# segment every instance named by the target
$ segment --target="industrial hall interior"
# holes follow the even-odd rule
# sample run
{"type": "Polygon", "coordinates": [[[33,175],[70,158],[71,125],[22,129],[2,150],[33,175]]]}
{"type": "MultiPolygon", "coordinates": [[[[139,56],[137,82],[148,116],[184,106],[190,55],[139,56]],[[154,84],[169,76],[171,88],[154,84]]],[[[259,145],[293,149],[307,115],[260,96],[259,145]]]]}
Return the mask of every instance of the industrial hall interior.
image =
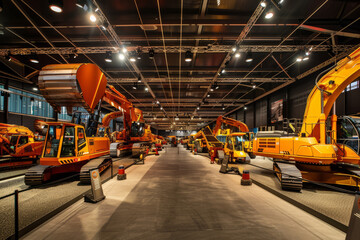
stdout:
{"type": "Polygon", "coordinates": [[[0,240],[113,240],[161,239],[252,240],[360,240],[360,0],[49,0],[0,0],[0,240]]]}

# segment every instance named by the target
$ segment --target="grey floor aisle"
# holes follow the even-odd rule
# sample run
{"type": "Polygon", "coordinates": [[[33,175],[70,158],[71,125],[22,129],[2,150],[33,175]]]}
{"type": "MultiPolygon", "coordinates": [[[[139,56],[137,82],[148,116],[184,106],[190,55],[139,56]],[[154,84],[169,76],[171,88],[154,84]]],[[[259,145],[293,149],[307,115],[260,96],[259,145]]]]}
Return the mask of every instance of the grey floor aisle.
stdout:
{"type": "Polygon", "coordinates": [[[206,158],[199,156],[194,156],[181,147],[175,148],[168,147],[159,157],[151,156],[152,160],[148,162],[143,166],[135,166],[128,175],[129,180],[122,182],[113,180],[106,183],[105,192],[107,199],[100,203],[93,205],[81,202],[43,225],[26,237],[30,239],[62,239],[71,237],[71,239],[273,239],[345,239],[344,233],[297,208],[254,185],[250,186],[243,186],[239,185],[240,177],[236,175],[228,175],[219,174],[219,165],[210,165],[206,158]],[[127,188],[128,193],[120,197],[122,189],[127,188]]]}

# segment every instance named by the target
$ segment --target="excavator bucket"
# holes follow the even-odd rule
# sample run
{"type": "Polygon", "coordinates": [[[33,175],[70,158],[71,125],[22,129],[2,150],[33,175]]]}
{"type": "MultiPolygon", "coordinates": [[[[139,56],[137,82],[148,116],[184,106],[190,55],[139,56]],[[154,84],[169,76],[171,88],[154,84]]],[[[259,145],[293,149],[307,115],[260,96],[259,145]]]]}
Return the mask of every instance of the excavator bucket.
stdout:
{"type": "Polygon", "coordinates": [[[38,83],[40,91],[49,104],[60,113],[61,107],[65,107],[68,109],[72,109],[72,107],[84,107],[89,113],[93,113],[97,104],[104,95],[107,83],[107,79],[97,65],[93,64],[81,63],[79,64],[57,64],[44,66],[39,74],[39,79],[38,83]]]}

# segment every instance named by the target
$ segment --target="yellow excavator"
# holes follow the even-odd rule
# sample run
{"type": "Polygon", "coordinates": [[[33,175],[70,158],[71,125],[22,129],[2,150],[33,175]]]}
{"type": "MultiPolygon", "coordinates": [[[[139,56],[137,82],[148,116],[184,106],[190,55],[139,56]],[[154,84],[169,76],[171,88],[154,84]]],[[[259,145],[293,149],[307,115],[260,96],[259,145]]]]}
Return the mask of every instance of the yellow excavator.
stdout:
{"type": "Polygon", "coordinates": [[[302,187],[302,178],[312,181],[330,184],[335,184],[355,187],[360,188],[360,159],[359,152],[355,150],[359,143],[359,119],[353,118],[341,118],[342,122],[337,120],[335,102],[338,97],[349,84],[360,77],[360,48],[359,48],[347,56],[330,69],[326,69],[318,75],[315,82],[315,86],[308,97],[301,130],[299,133],[290,134],[278,131],[272,132],[259,132],[256,136],[253,142],[253,151],[255,155],[273,158],[274,162],[273,166],[281,183],[283,189],[290,190],[301,191],[302,187]],[[350,136],[352,139],[340,139],[337,137],[346,135],[344,126],[341,126],[342,123],[352,125],[355,136],[350,136]],[[331,111],[330,124],[325,124],[331,111]]]}

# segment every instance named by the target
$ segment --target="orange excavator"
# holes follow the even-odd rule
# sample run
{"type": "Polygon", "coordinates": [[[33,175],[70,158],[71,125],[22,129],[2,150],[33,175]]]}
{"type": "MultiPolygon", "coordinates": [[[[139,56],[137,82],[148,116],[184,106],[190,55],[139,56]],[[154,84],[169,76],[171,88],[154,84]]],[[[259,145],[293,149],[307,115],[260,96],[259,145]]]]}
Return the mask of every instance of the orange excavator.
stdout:
{"type": "Polygon", "coordinates": [[[148,147],[155,141],[150,129],[149,125],[144,124],[144,121],[142,111],[138,109],[133,107],[131,102],[130,102],[122,95],[118,92],[119,96],[122,96],[122,100],[118,99],[117,101],[127,103],[122,105],[124,107],[122,111],[113,112],[106,114],[102,120],[102,125],[105,129],[106,135],[110,137],[111,144],[110,145],[110,157],[118,157],[127,155],[132,153],[132,157],[139,157],[144,151],[144,147],[148,147]],[[111,133],[109,127],[110,121],[119,117],[123,117],[123,123],[124,129],[121,131],[115,131],[111,133]]]}
{"type": "Polygon", "coordinates": [[[27,127],[9,124],[0,123],[0,154],[2,157],[9,156],[10,158],[2,160],[0,163],[0,167],[10,167],[26,165],[32,164],[37,158],[41,153],[44,142],[38,140],[33,132],[29,129],[27,127]]]}
{"type": "Polygon", "coordinates": [[[67,107],[68,113],[72,113],[73,107],[83,107],[89,114],[86,125],[82,124],[82,114],[74,111],[72,123],[56,122],[47,122],[47,132],[44,146],[39,165],[31,168],[25,173],[25,183],[28,185],[35,185],[43,183],[53,178],[55,175],[72,172],[80,172],[80,181],[87,183],[90,181],[89,174],[90,169],[98,168],[101,172],[107,167],[112,164],[112,159],[108,155],[110,151],[110,141],[108,136],[98,136],[98,125],[102,100],[121,111],[127,114],[123,115],[129,117],[127,123],[126,136],[134,137],[136,139],[142,137],[139,127],[146,124],[139,119],[135,122],[131,122],[134,112],[132,104],[112,86],[107,86],[107,80],[105,76],[97,66],[93,64],[58,64],[45,66],[40,72],[38,81],[39,89],[46,100],[59,113],[62,107],[67,107]]]}
{"type": "MultiPolygon", "coordinates": [[[[288,134],[280,131],[270,132],[259,132],[253,142],[253,151],[255,155],[270,157],[274,159],[274,168],[281,183],[283,189],[300,191],[302,188],[302,178],[313,181],[332,184],[360,187],[360,157],[354,148],[345,141],[338,141],[338,135],[340,134],[341,126],[337,124],[337,120],[335,102],[338,97],[349,84],[360,76],[360,48],[359,48],[337,63],[332,69],[328,69],[319,74],[315,81],[315,85],[308,98],[303,120],[301,131],[298,133],[288,134]],[[326,122],[332,109],[333,113],[328,124],[326,122]]],[[[359,131],[354,131],[357,135],[357,139],[359,139],[359,131]]]]}

